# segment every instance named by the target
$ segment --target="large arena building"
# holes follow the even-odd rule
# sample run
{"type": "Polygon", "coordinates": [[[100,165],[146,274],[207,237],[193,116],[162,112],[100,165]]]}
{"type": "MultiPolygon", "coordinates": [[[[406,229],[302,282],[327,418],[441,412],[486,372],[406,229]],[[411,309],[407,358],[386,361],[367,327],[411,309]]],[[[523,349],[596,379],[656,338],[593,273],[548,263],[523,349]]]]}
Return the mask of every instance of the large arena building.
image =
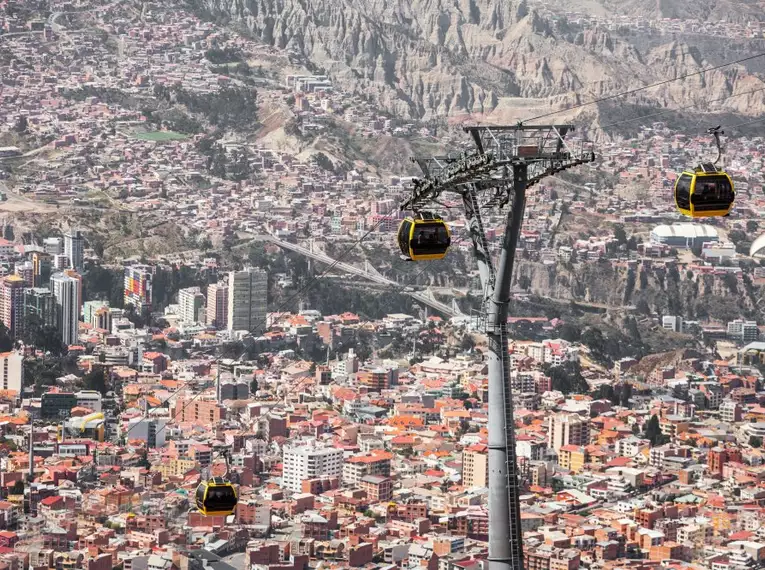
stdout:
{"type": "Polygon", "coordinates": [[[709,242],[718,242],[719,238],[717,230],[713,227],[708,225],[688,223],[680,223],[669,225],[658,225],[651,231],[650,238],[652,242],[657,243],[664,244],[675,247],[684,247],[688,248],[697,247],[709,242]]]}

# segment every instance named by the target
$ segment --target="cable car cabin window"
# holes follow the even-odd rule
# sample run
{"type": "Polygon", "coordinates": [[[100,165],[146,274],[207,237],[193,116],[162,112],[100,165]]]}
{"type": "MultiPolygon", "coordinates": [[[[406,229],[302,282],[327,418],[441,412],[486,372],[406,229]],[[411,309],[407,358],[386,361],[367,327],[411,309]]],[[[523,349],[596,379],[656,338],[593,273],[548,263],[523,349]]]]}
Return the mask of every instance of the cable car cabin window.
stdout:
{"type": "Polygon", "coordinates": [[[441,254],[446,253],[450,244],[450,239],[445,224],[417,224],[410,244],[413,254],[418,255],[441,254]]]}
{"type": "Polygon", "coordinates": [[[678,180],[676,185],[675,194],[676,204],[679,209],[690,210],[690,190],[692,177],[685,174],[682,174],[678,180]]]}
{"type": "Polygon", "coordinates": [[[407,220],[402,222],[400,227],[398,236],[399,246],[401,251],[403,255],[408,256],[409,254],[409,237],[411,230],[412,223],[407,220]]]}
{"type": "Polygon", "coordinates": [[[708,176],[706,177],[698,177],[695,186],[692,200],[695,211],[704,211],[727,210],[734,200],[734,193],[728,178],[724,176],[708,176]]]}
{"type": "Polygon", "coordinates": [[[224,486],[222,487],[211,487],[208,491],[206,499],[206,509],[214,511],[232,509],[236,506],[236,500],[234,491],[229,487],[224,486]]]}
{"type": "Polygon", "coordinates": [[[206,487],[203,485],[199,485],[197,488],[195,498],[198,505],[199,505],[203,504],[204,500],[205,491],[206,487]]]}

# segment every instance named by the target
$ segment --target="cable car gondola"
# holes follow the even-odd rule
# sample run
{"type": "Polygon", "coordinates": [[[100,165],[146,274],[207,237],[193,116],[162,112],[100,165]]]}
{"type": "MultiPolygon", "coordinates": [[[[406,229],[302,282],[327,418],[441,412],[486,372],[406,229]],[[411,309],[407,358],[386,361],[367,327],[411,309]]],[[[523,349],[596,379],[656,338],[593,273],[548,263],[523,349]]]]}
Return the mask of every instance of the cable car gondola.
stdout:
{"type": "Polygon", "coordinates": [[[442,259],[446,255],[451,242],[451,235],[447,224],[438,216],[429,212],[418,212],[404,219],[401,223],[398,230],[398,242],[403,258],[411,261],[432,260],[442,259]]]}
{"type": "Polygon", "coordinates": [[[226,462],[226,477],[212,477],[204,481],[200,482],[196,490],[195,497],[196,506],[200,513],[207,516],[228,516],[232,514],[238,502],[237,492],[231,482],[226,478],[228,474],[228,455],[225,451],[223,454],[226,462]]]}
{"type": "Polygon", "coordinates": [[[227,516],[233,514],[238,501],[237,495],[233,485],[228,480],[218,477],[213,477],[206,481],[201,482],[197,488],[195,497],[198,510],[204,515],[209,516],[227,516]]]}
{"type": "Polygon", "coordinates": [[[684,215],[695,218],[716,217],[727,216],[732,208],[735,198],[734,184],[730,176],[723,170],[717,168],[717,164],[722,156],[722,147],[720,141],[720,135],[725,133],[718,126],[707,131],[714,136],[718,151],[718,156],[715,163],[703,163],[694,169],[684,170],[675,183],[675,199],[678,210],[684,215]]]}

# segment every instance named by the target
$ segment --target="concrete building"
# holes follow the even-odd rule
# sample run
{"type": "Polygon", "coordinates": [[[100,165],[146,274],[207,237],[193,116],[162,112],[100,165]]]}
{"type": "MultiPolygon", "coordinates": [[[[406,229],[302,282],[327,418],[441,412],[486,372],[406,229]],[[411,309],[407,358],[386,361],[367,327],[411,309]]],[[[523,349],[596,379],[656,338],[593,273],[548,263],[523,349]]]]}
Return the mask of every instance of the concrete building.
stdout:
{"type": "Polygon", "coordinates": [[[231,400],[244,400],[249,398],[250,394],[250,386],[243,377],[239,379],[222,379],[220,386],[220,401],[231,400]]]}
{"type": "Polygon", "coordinates": [[[153,301],[153,292],[152,281],[154,272],[153,267],[146,265],[134,265],[125,267],[124,280],[124,300],[125,304],[132,304],[139,313],[144,309],[150,309],[153,301]]]}
{"type": "Polygon", "coordinates": [[[78,407],[85,407],[90,409],[94,412],[102,412],[102,396],[99,392],[91,390],[82,390],[74,394],[78,407]]]}
{"type": "Polygon", "coordinates": [[[571,445],[578,446],[585,446],[589,444],[589,425],[588,420],[577,414],[569,414],[561,413],[550,416],[548,422],[548,446],[558,453],[562,447],[571,445]]]}
{"type": "Polygon", "coordinates": [[[0,282],[0,319],[8,329],[11,337],[16,338],[22,334],[24,329],[24,289],[26,284],[23,278],[17,275],[12,275],[3,278],[0,282]]]}
{"type": "Polygon", "coordinates": [[[682,333],[683,331],[683,320],[682,316],[662,316],[662,327],[667,330],[671,330],[675,332],[682,333]]]}
{"type": "Polygon", "coordinates": [[[34,252],[32,255],[32,260],[34,276],[34,287],[46,287],[49,283],[50,276],[52,271],[54,257],[44,252],[34,252]]]}
{"type": "Polygon", "coordinates": [[[677,247],[685,248],[700,247],[705,243],[719,241],[718,232],[714,227],[702,224],[682,223],[668,225],[658,225],[651,231],[650,238],[652,242],[677,247]]]}
{"type": "Polygon", "coordinates": [[[253,268],[247,268],[242,271],[234,271],[229,274],[228,315],[227,322],[228,329],[232,331],[250,331],[259,336],[265,330],[266,324],[267,300],[267,273],[261,269],[253,268]]]}
{"type": "Polygon", "coordinates": [[[179,316],[182,322],[187,323],[195,323],[199,321],[199,312],[201,308],[205,306],[205,298],[199,287],[192,287],[179,290],[178,295],[179,316]]]}
{"type": "Polygon", "coordinates": [[[221,330],[227,328],[228,302],[228,285],[224,283],[209,284],[206,303],[206,324],[213,326],[217,329],[221,330]]]}
{"type": "Polygon", "coordinates": [[[126,432],[129,433],[128,440],[138,440],[146,442],[149,448],[154,448],[164,447],[166,440],[166,427],[167,420],[160,418],[150,418],[139,417],[130,419],[126,432]]]}
{"type": "Polygon", "coordinates": [[[24,314],[25,322],[29,323],[32,320],[36,320],[39,325],[56,326],[55,314],[55,302],[52,291],[47,288],[29,288],[24,290],[24,314]]]}
{"type": "Polygon", "coordinates": [[[88,323],[92,322],[94,313],[103,307],[109,308],[108,302],[101,300],[86,301],[83,306],[83,317],[84,322],[88,323]]]}
{"type": "Polygon", "coordinates": [[[19,396],[22,392],[24,376],[23,361],[23,356],[18,352],[14,352],[0,353],[0,360],[0,389],[4,391],[13,391],[19,396]]]}
{"type": "Polygon", "coordinates": [[[77,313],[78,319],[81,318],[83,306],[83,280],[82,275],[73,269],[66,269],[62,272],[77,281],[77,313]]]}
{"type": "Polygon", "coordinates": [[[35,287],[35,267],[32,261],[25,261],[20,263],[16,263],[14,269],[14,273],[23,279],[26,287],[35,287]]]}
{"type": "Polygon", "coordinates": [[[83,271],[84,265],[84,236],[80,230],[71,230],[64,235],[64,254],[69,260],[69,267],[79,272],[83,271]]]}
{"type": "Polygon", "coordinates": [[[740,342],[750,343],[758,340],[759,336],[759,329],[756,321],[745,321],[741,319],[737,319],[727,324],[727,336],[731,339],[740,342]]]}
{"type": "Polygon", "coordinates": [[[43,239],[43,248],[45,253],[51,256],[63,255],[65,251],[63,238],[59,237],[51,237],[43,239]]]}
{"type": "Polygon", "coordinates": [[[51,285],[53,294],[55,301],[55,319],[63,344],[70,345],[76,343],[78,339],[78,329],[79,325],[78,312],[79,306],[78,281],[72,277],[58,272],[51,277],[51,285]]]}
{"type": "Polygon", "coordinates": [[[91,317],[89,324],[96,329],[111,331],[113,321],[111,309],[107,307],[102,307],[94,312],[91,317]]]}
{"type": "Polygon", "coordinates": [[[327,447],[320,447],[314,444],[299,446],[285,446],[283,453],[283,487],[296,493],[301,493],[301,482],[308,479],[313,479],[321,477],[341,477],[343,462],[343,449],[327,447]]]}
{"type": "Polygon", "coordinates": [[[485,445],[477,444],[464,449],[462,456],[462,481],[463,487],[468,488],[475,487],[488,488],[488,447],[485,445]]]}

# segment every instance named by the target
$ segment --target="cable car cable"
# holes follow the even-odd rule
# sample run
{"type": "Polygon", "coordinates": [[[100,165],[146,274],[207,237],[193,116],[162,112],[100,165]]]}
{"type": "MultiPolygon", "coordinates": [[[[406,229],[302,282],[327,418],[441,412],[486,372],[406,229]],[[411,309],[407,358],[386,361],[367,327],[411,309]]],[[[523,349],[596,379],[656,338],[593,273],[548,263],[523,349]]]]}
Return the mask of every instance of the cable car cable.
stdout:
{"type": "MultiPolygon", "coordinates": [[[[685,110],[697,107],[696,102],[685,106],[669,109],[659,112],[623,120],[599,126],[600,130],[628,123],[651,118],[685,110]]],[[[759,92],[765,91],[765,86],[763,87],[749,91],[730,95],[705,102],[708,103],[722,102],[737,97],[752,94],[759,92]]],[[[716,113],[713,111],[707,111],[711,114],[716,113]]]]}
{"type": "Polygon", "coordinates": [[[746,57],[707,68],[694,72],[683,74],[674,78],[668,79],[645,86],[602,97],[582,103],[575,104],[567,108],[538,115],[523,121],[525,123],[556,115],[595,104],[615,99],[672,83],[677,81],[704,74],[708,72],[720,69],[744,62],[749,61],[765,56],[765,52],[746,57]]]}

